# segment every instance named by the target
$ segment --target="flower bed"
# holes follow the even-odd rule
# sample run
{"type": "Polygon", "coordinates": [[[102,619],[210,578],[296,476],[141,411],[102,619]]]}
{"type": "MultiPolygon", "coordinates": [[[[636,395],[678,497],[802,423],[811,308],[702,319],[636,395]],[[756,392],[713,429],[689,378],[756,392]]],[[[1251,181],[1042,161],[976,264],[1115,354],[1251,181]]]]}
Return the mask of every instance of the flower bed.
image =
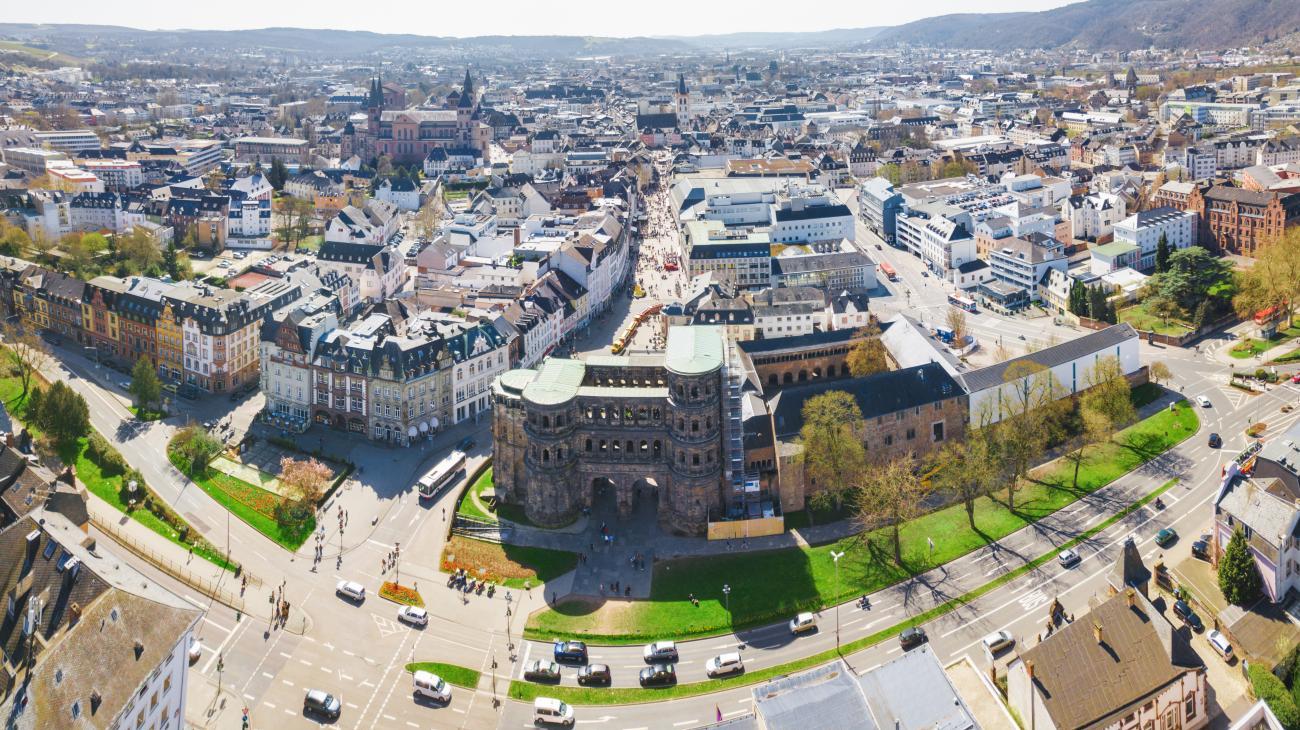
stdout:
{"type": "Polygon", "coordinates": [[[424,601],[418,591],[411,587],[403,586],[393,582],[384,582],[381,586],[379,593],[381,597],[400,604],[421,607],[425,605],[424,601]]]}
{"type": "Polygon", "coordinates": [[[1267,424],[1262,422],[1253,424],[1246,429],[1246,435],[1253,438],[1259,437],[1267,428],[1267,424]]]}

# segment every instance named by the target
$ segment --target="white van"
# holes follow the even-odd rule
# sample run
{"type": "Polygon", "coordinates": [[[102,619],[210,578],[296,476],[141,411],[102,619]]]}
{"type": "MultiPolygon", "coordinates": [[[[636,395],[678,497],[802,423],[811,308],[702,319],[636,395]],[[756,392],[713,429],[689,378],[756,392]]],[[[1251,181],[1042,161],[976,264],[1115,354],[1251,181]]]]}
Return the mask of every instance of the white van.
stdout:
{"type": "Polygon", "coordinates": [[[534,723],[539,723],[564,725],[572,727],[575,722],[575,716],[573,708],[567,704],[557,699],[545,697],[537,697],[534,702],[534,723]]]}
{"type": "Polygon", "coordinates": [[[345,580],[341,580],[336,587],[336,594],[343,596],[355,602],[359,603],[365,600],[365,588],[357,582],[345,580]]]}
{"type": "Polygon", "coordinates": [[[413,693],[418,696],[423,696],[438,701],[447,703],[451,701],[452,690],[450,685],[437,675],[420,669],[413,674],[413,693]]]}

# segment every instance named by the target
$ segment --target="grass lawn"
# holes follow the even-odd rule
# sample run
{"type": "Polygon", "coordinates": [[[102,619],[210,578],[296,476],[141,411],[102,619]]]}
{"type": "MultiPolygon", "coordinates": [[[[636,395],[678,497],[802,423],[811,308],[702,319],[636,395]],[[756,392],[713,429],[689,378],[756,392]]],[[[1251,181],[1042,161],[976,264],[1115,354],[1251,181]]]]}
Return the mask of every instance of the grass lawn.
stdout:
{"type": "Polygon", "coordinates": [[[142,409],[136,405],[132,405],[127,408],[139,421],[154,421],[166,418],[168,414],[164,411],[151,409],[142,409]]]}
{"type": "MultiPolygon", "coordinates": [[[[87,454],[87,438],[81,438],[74,444],[70,444],[60,449],[60,458],[64,463],[73,465],[78,479],[94,494],[147,528],[216,565],[227,570],[234,570],[234,563],[227,561],[223,553],[207,542],[167,505],[159,500],[153,500],[154,509],[168,517],[166,519],[141,506],[128,512],[128,506],[122,496],[123,473],[114,469],[106,470],[87,454]],[[174,525],[186,527],[187,539],[182,539],[180,531],[174,525]]],[[[2,377],[0,381],[0,398],[7,412],[20,420],[25,417],[26,397],[22,395],[21,381],[15,377],[2,377]]],[[[28,429],[34,437],[40,433],[39,428],[29,424],[28,429]]],[[[35,377],[32,386],[36,385],[35,377]]]]}
{"type": "Polygon", "coordinates": [[[440,570],[449,573],[463,567],[473,578],[483,578],[507,587],[524,588],[526,582],[532,587],[551,580],[573,569],[577,563],[576,553],[540,548],[493,543],[454,535],[447,543],[440,561],[440,570]]]}
{"type": "MultiPolygon", "coordinates": [[[[275,518],[275,508],[282,498],[271,492],[210,468],[202,475],[187,475],[191,480],[216,501],[236,516],[273,541],[294,552],[305,541],[315,527],[315,517],[310,517],[295,529],[280,525],[275,518]]],[[[169,457],[176,468],[185,474],[185,460],[169,452],[169,457]]]]}
{"type": "Polygon", "coordinates": [[[441,662],[425,661],[408,663],[405,667],[406,671],[412,674],[416,671],[426,671],[435,674],[450,684],[470,689],[476,689],[481,673],[475,670],[441,662]]]}
{"type": "Polygon", "coordinates": [[[656,562],[651,601],[608,603],[574,599],[531,616],[524,635],[530,638],[571,636],[601,643],[635,643],[664,637],[687,638],[707,636],[771,622],[878,590],[978,549],[1054,512],[1109,483],[1191,435],[1198,427],[1197,412],[1184,401],[1172,411],[1164,410],[1118,433],[1111,443],[1087,449],[1080,467],[1078,485],[1073,485],[1073,462],[1062,459],[1041,468],[1016,491],[1014,510],[1007,507],[1005,490],[976,500],[975,521],[978,529],[971,529],[963,505],[956,504],[919,517],[901,527],[903,565],[893,561],[890,529],[882,528],[825,545],[742,554],[732,554],[656,562]],[[829,552],[846,552],[837,576],[829,552]],[[729,612],[720,587],[730,584],[729,612]],[[697,607],[687,599],[692,592],[700,601],[697,607]],[[932,556],[926,538],[935,540],[932,556]]]}
{"type": "Polygon", "coordinates": [[[1143,331],[1151,331],[1159,334],[1177,337],[1187,333],[1192,329],[1189,325],[1176,321],[1166,323],[1146,310],[1145,302],[1117,311],[1118,322],[1128,322],[1136,329],[1143,331]]]}
{"type": "Polygon", "coordinates": [[[1300,361],[1300,348],[1297,348],[1278,357],[1273,359],[1271,362],[1280,364],[1289,363],[1297,361],[1300,361]]]}
{"type": "Polygon", "coordinates": [[[317,251],[325,239],[322,235],[312,235],[305,237],[297,243],[296,250],[307,251],[317,251]]]}
{"type": "Polygon", "coordinates": [[[457,508],[458,514],[468,517],[494,523],[498,522],[497,517],[474,500],[474,496],[481,500],[485,492],[491,493],[493,485],[492,470],[489,466],[472,486],[463,493],[457,508]]]}
{"type": "Polygon", "coordinates": [[[1277,332],[1276,336],[1270,339],[1250,338],[1242,341],[1232,347],[1229,352],[1230,356],[1237,359],[1244,359],[1251,358],[1272,348],[1300,336],[1300,329],[1293,320],[1291,326],[1286,328],[1280,328],[1277,332]]]}
{"type": "Polygon", "coordinates": [[[857,640],[844,644],[839,652],[833,649],[787,663],[703,682],[690,683],[655,689],[625,688],[604,689],[546,685],[523,681],[512,681],[507,694],[513,699],[527,701],[543,695],[556,698],[577,705],[610,705],[639,703],[695,696],[758,683],[829,662],[841,655],[848,655],[896,636],[907,628],[920,625],[952,612],[1048,563],[1063,550],[1073,548],[1094,537],[1142,507],[1177,484],[1178,479],[1172,479],[1148,495],[1140,499],[1056,549],[1035,558],[1024,565],[1000,576],[969,592],[899,623],[857,640]]]}

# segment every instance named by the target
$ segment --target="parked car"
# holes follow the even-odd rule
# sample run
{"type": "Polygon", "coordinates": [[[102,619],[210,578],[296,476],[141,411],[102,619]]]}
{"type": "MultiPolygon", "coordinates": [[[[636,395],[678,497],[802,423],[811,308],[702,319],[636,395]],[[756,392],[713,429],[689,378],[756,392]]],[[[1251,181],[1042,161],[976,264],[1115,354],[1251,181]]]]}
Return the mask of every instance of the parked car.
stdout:
{"type": "Polygon", "coordinates": [[[556,641],[554,645],[554,659],[558,662],[565,662],[583,664],[587,663],[588,655],[587,648],[584,642],[578,641],[556,641]]]}
{"type": "Polygon", "coordinates": [[[643,658],[648,663],[676,662],[679,658],[677,649],[674,641],[658,641],[647,645],[643,651],[643,658]]]}
{"type": "Polygon", "coordinates": [[[711,677],[739,673],[744,671],[743,660],[738,652],[729,652],[712,658],[707,661],[705,667],[707,675],[711,677]]]}
{"type": "Polygon", "coordinates": [[[557,699],[545,697],[539,697],[534,700],[534,723],[563,725],[572,727],[575,723],[575,714],[572,707],[557,699]]]}
{"type": "Polygon", "coordinates": [[[1177,538],[1177,532],[1172,528],[1162,528],[1157,534],[1154,539],[1155,543],[1161,547],[1165,547],[1174,542],[1177,538]]]}
{"type": "Polygon", "coordinates": [[[1300,373],[1297,373],[1290,378],[1290,382],[1294,384],[1300,384],[1300,373]]]}
{"type": "Polygon", "coordinates": [[[457,447],[458,451],[466,452],[475,445],[475,440],[471,437],[466,437],[460,441],[457,447]]]}
{"type": "Polygon", "coordinates": [[[981,642],[984,647],[991,655],[995,655],[1000,652],[1014,645],[1015,639],[1006,630],[1000,630],[984,637],[981,642]]]}
{"type": "Polygon", "coordinates": [[[1210,539],[1210,535],[1206,534],[1201,536],[1198,540],[1194,541],[1191,546],[1191,552],[1192,556],[1203,560],[1209,560],[1210,539]]]}
{"type": "Polygon", "coordinates": [[[789,629],[791,633],[796,635],[816,630],[816,622],[814,614],[807,612],[803,612],[790,620],[789,625],[789,629]]]}
{"type": "Polygon", "coordinates": [[[1077,552],[1072,549],[1066,549],[1061,552],[1058,557],[1058,560],[1061,566],[1068,569],[1080,563],[1081,559],[1077,552]]]}
{"type": "Polygon", "coordinates": [[[905,650],[909,650],[927,642],[928,638],[924,630],[919,627],[909,627],[901,632],[899,636],[900,647],[905,650]]]}
{"type": "Polygon", "coordinates": [[[1219,434],[1215,432],[1210,432],[1207,443],[1210,448],[1220,448],[1222,445],[1222,440],[1219,434]]]}
{"type": "Polygon", "coordinates": [[[441,702],[450,703],[452,696],[452,690],[450,685],[437,675],[426,671],[421,670],[415,672],[413,678],[413,693],[417,696],[421,696],[441,702]]]}
{"type": "Polygon", "coordinates": [[[1197,397],[1198,404],[1202,407],[1211,407],[1211,402],[1207,396],[1203,395],[1197,397]]]}
{"type": "Polygon", "coordinates": [[[1216,630],[1211,630],[1206,636],[1208,642],[1215,651],[1226,661],[1231,661],[1234,656],[1233,648],[1225,636],[1220,632],[1216,630]]]}
{"type": "Polygon", "coordinates": [[[330,719],[337,720],[341,713],[341,703],[338,698],[322,690],[311,689],[306,692],[304,703],[304,714],[322,715],[330,719]]]}
{"type": "Polygon", "coordinates": [[[1174,602],[1173,607],[1173,613],[1192,628],[1196,632],[1202,632],[1205,626],[1199,617],[1184,600],[1179,600],[1174,602]]]}
{"type": "Polygon", "coordinates": [[[558,682],[560,678],[560,668],[558,664],[542,660],[533,660],[525,667],[524,676],[525,680],[540,682],[558,682]]]}
{"type": "Polygon", "coordinates": [[[354,581],[340,580],[336,587],[336,594],[340,595],[358,603],[363,602],[366,594],[364,586],[354,581]]]}
{"type": "Polygon", "coordinates": [[[602,685],[606,686],[610,685],[612,681],[611,672],[609,666],[604,664],[587,664],[579,669],[577,675],[577,682],[581,685],[585,686],[590,685],[602,685]]]}
{"type": "Polygon", "coordinates": [[[642,687],[655,687],[670,686],[676,683],[675,666],[669,663],[657,663],[642,669],[639,674],[639,682],[642,687]]]}
{"type": "Polygon", "coordinates": [[[412,606],[403,606],[398,612],[398,620],[416,626],[426,626],[429,619],[427,610],[423,608],[412,606]]]}

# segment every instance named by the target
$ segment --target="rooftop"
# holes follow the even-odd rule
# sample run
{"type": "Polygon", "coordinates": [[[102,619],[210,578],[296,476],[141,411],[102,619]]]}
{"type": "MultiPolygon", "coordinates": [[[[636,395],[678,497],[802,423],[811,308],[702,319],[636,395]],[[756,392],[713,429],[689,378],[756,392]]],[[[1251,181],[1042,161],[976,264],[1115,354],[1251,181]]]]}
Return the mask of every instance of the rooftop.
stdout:
{"type": "Polygon", "coordinates": [[[716,326],[675,326],[669,328],[666,352],[666,367],[672,372],[682,375],[700,375],[719,369],[723,359],[723,328],[716,326]]]}

